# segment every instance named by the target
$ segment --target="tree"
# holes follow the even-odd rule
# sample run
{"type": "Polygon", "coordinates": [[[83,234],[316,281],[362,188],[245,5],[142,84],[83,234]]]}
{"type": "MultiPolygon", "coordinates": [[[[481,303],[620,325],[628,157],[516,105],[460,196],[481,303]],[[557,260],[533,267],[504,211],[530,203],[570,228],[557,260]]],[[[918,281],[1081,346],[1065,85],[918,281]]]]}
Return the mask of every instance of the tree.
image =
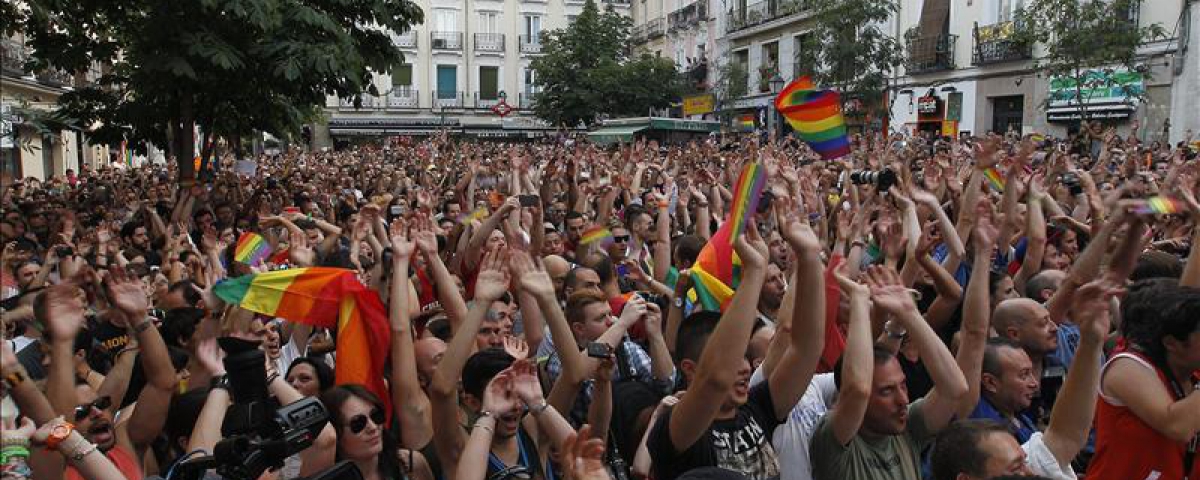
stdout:
{"type": "Polygon", "coordinates": [[[897,0],[811,0],[815,11],[814,26],[796,59],[796,75],[810,74],[815,84],[824,87],[832,87],[861,99],[868,105],[874,105],[886,90],[888,79],[904,59],[900,41],[884,30],[888,21],[899,12],[897,0]]]}
{"type": "Polygon", "coordinates": [[[25,34],[34,51],[27,69],[60,68],[77,73],[101,64],[105,72],[94,84],[63,94],[58,104],[67,116],[90,128],[89,142],[112,145],[123,140],[152,143],[168,150],[178,161],[180,181],[193,179],[194,125],[205,132],[203,159],[207,163],[213,138],[222,137],[237,145],[241,136],[262,130],[282,139],[294,136],[330,94],[346,97],[375,92],[371,84],[372,72],[386,73],[403,61],[402,52],[391,42],[388,31],[400,32],[423,20],[423,12],[410,0],[373,0],[354,2],[335,0],[193,0],[180,2],[151,0],[27,0],[27,8],[16,10],[13,20],[25,34]]]}
{"type": "Polygon", "coordinates": [[[682,88],[681,77],[670,60],[646,55],[631,57],[628,39],[630,20],[609,8],[601,13],[593,0],[588,0],[579,16],[567,28],[546,33],[542,40],[542,56],[535,58],[531,65],[536,73],[536,85],[542,89],[534,106],[537,116],[556,124],[574,127],[581,123],[589,125],[606,116],[628,116],[643,115],[651,108],[664,108],[678,98],[682,88]]]}
{"type": "MultiPolygon", "coordinates": [[[[1044,52],[1033,60],[1035,68],[1051,78],[1064,78],[1073,83],[1076,93],[1075,98],[1081,118],[1088,119],[1087,101],[1092,94],[1083,92],[1097,69],[1109,69],[1120,66],[1132,71],[1139,70],[1137,48],[1145,43],[1164,36],[1165,30],[1158,23],[1143,27],[1137,24],[1141,0],[1032,0],[1031,4],[1017,12],[1013,40],[1027,45],[1040,44],[1044,52]]],[[[1142,96],[1145,92],[1129,91],[1130,96],[1142,96]]],[[[1147,76],[1150,69],[1144,69],[1147,76]]]]}

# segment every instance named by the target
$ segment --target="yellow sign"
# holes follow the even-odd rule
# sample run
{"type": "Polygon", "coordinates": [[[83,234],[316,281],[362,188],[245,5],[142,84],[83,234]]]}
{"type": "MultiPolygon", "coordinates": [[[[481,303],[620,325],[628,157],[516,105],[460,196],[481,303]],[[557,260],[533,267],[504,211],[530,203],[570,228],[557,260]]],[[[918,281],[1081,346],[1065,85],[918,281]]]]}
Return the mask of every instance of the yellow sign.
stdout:
{"type": "Polygon", "coordinates": [[[715,100],[713,95],[709,94],[686,97],[683,100],[683,114],[686,116],[705,114],[714,111],[715,105],[715,100]]]}
{"type": "Polygon", "coordinates": [[[943,121],[942,124],[942,136],[951,137],[957,136],[958,132],[958,122],[954,121],[943,121]]]}

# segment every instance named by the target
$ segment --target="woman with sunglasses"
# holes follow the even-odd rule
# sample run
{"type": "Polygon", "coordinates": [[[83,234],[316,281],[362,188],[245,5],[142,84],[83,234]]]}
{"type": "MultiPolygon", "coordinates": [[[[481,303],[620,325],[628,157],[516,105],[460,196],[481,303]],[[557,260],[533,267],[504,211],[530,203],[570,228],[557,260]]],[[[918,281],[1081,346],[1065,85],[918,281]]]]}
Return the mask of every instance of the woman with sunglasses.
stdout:
{"type": "Polygon", "coordinates": [[[378,397],[361,385],[350,384],[333,387],[320,397],[329,414],[330,421],[337,433],[336,461],[349,460],[360,470],[363,480],[433,480],[433,475],[423,455],[414,451],[400,448],[396,435],[387,427],[382,403],[378,397]]]}

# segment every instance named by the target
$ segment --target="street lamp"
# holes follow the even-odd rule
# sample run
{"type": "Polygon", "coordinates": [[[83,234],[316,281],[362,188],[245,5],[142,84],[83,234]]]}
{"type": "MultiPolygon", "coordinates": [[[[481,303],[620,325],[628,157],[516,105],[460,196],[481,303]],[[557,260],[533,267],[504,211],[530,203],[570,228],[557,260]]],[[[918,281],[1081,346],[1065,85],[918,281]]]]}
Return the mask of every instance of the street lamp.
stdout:
{"type": "MultiPolygon", "coordinates": [[[[779,93],[783,88],[786,81],[780,74],[779,72],[776,72],[773,77],[768,80],[770,90],[773,96],[779,93]]],[[[775,139],[776,135],[777,112],[772,108],[773,102],[768,102],[768,109],[770,109],[768,120],[768,129],[770,137],[773,141],[775,139]]]]}

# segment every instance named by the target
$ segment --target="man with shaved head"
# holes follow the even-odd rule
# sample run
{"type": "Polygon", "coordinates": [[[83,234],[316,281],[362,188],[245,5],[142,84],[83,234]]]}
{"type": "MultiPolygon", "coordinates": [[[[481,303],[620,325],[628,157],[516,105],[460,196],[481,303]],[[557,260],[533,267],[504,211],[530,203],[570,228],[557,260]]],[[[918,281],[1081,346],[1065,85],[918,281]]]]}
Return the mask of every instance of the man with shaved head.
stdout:
{"type": "Polygon", "coordinates": [[[1059,344],[1058,332],[1060,327],[1052,321],[1048,309],[1036,300],[1025,298],[1016,298],[1002,301],[993,312],[992,325],[997,334],[1002,338],[1008,339],[1023,349],[1031,362],[1033,376],[1040,381],[1039,394],[1033,399],[1026,412],[1035,422],[1044,417],[1050,411],[1066,373],[1065,367],[1052,358],[1059,344]]]}
{"type": "Polygon", "coordinates": [[[546,271],[550,276],[555,288],[556,296],[560,303],[565,303],[566,298],[565,289],[566,278],[571,269],[571,264],[562,257],[557,255],[547,255],[543,260],[546,271]]]}

